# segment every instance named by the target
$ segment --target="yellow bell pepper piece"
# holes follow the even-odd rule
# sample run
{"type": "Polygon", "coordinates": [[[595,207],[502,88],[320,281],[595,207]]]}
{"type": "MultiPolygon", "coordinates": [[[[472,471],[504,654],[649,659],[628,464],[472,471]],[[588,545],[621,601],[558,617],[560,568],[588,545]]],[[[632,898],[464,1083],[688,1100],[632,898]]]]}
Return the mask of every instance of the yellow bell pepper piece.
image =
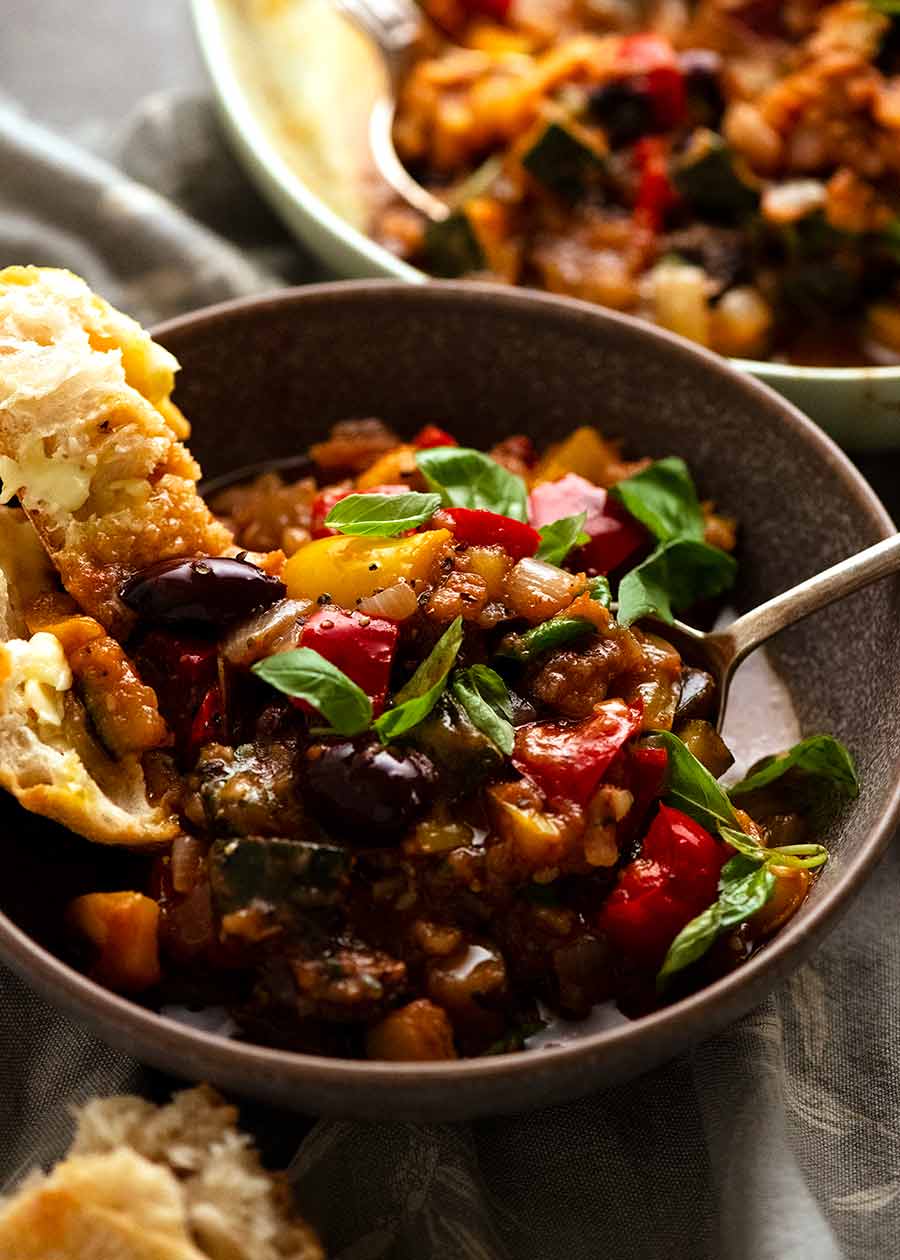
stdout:
{"type": "Polygon", "coordinates": [[[532,484],[558,480],[570,473],[575,473],[593,482],[602,484],[610,462],[617,457],[614,449],[602,438],[597,430],[590,426],[581,426],[573,431],[563,442],[550,447],[539,462],[532,476],[532,484]]]}
{"type": "Polygon", "coordinates": [[[401,580],[425,583],[431,578],[438,563],[452,541],[452,534],[446,530],[430,530],[403,538],[383,539],[339,535],[314,541],[304,546],[286,562],[284,577],[290,599],[315,600],[326,593],[334,603],[352,610],[358,601],[401,580]]]}
{"type": "Polygon", "coordinates": [[[419,489],[422,482],[416,459],[416,448],[410,445],[398,445],[378,458],[368,469],[357,478],[356,485],[357,492],[364,492],[380,485],[409,483],[412,489],[419,489]]]}

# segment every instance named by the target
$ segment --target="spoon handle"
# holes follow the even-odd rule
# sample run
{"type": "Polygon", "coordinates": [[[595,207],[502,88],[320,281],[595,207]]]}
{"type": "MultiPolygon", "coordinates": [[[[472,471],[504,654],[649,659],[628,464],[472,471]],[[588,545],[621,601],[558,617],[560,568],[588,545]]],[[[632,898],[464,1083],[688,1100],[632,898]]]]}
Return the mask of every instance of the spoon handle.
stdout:
{"type": "Polygon", "coordinates": [[[780,594],[740,617],[717,637],[728,638],[732,668],[752,651],[784,628],[886,576],[900,572],[900,534],[896,534],[835,565],[780,594]]]}

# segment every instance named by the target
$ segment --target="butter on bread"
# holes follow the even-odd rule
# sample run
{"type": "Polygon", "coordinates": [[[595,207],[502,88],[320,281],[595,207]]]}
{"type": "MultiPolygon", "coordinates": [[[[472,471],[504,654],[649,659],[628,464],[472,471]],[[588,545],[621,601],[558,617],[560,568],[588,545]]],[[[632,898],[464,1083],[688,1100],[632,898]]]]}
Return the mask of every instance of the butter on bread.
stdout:
{"type": "Polygon", "coordinates": [[[95,842],[133,847],[153,847],[171,840],[179,831],[178,819],[167,809],[150,802],[139,756],[132,754],[113,760],[101,746],[89,724],[83,704],[73,690],[73,678],[62,645],[52,633],[29,634],[24,610],[36,597],[57,587],[59,581],[32,526],[21,510],[0,506],[0,785],[12,793],[26,809],[50,818],[95,842]]]}
{"type": "Polygon", "coordinates": [[[206,1086],[177,1093],[171,1103],[159,1108],[139,1097],[116,1097],[90,1102],[79,1114],[77,1132],[69,1155],[48,1174],[33,1174],[16,1194],[0,1204],[0,1260],[324,1260],[313,1231],[297,1215],[287,1185],[265,1171],[249,1138],[236,1130],[237,1111],[206,1086]]]}
{"type": "Polygon", "coordinates": [[[127,628],[130,618],[116,594],[123,578],[155,561],[182,555],[225,553],[234,543],[228,529],[214,518],[196,490],[200,469],[182,442],[190,428],[170,398],[178,362],[133,320],[117,311],[71,272],[35,267],[9,267],[0,272],[0,478],[5,502],[15,495],[36,528],[71,597],[114,634],[127,628]]]}

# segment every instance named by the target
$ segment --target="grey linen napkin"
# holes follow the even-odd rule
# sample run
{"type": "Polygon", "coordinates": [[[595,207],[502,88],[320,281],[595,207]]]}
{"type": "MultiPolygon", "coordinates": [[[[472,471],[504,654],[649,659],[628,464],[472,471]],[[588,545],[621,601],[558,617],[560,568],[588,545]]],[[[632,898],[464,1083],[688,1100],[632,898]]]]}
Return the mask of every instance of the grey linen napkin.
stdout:
{"type": "MultiPolygon", "coordinates": [[[[887,1257],[900,1254],[900,936],[896,929],[898,853],[892,849],[842,924],[812,961],[751,1016],[657,1072],[575,1103],[523,1116],[456,1127],[311,1121],[267,1108],[247,1107],[243,1117],[271,1156],[288,1162],[302,1208],[319,1228],[334,1260],[790,1260],[887,1257]]],[[[154,98],[105,145],[108,162],[72,147],[0,103],[0,261],[67,265],[145,322],[199,305],[314,276],[314,268],[264,209],[234,166],[205,101],[154,98]]],[[[58,1157],[70,1132],[67,1107],[91,1095],[136,1090],[157,1096],[173,1084],[96,1041],[4,970],[0,974],[0,1184],[12,1184],[26,1167],[58,1157]]]]}

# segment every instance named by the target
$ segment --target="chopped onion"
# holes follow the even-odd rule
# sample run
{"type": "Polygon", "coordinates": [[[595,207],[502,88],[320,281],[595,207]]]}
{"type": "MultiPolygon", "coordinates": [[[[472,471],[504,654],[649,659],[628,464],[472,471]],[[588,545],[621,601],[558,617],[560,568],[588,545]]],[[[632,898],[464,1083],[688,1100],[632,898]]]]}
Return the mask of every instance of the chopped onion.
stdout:
{"type": "Polygon", "coordinates": [[[404,620],[413,614],[418,606],[416,594],[413,589],[407,582],[402,581],[361,600],[358,606],[360,612],[368,616],[383,618],[394,621],[404,620]]]}
{"type": "Polygon", "coordinates": [[[531,558],[525,558],[515,565],[506,579],[506,603],[514,614],[538,623],[570,604],[582,582],[575,576],[553,565],[531,558]]]}
{"type": "Polygon", "coordinates": [[[205,846],[198,837],[180,833],[172,843],[170,873],[173,889],[179,893],[188,893],[194,888],[200,875],[205,846]]]}
{"type": "Polygon", "coordinates": [[[220,646],[220,653],[231,665],[248,666],[267,656],[296,646],[302,630],[301,620],[315,606],[309,601],[284,600],[233,627],[220,646]]]}
{"type": "Polygon", "coordinates": [[[793,223],[824,207],[827,196],[826,187],[821,181],[810,179],[799,179],[773,185],[766,189],[762,197],[762,214],[768,221],[780,224],[793,223]]]}

